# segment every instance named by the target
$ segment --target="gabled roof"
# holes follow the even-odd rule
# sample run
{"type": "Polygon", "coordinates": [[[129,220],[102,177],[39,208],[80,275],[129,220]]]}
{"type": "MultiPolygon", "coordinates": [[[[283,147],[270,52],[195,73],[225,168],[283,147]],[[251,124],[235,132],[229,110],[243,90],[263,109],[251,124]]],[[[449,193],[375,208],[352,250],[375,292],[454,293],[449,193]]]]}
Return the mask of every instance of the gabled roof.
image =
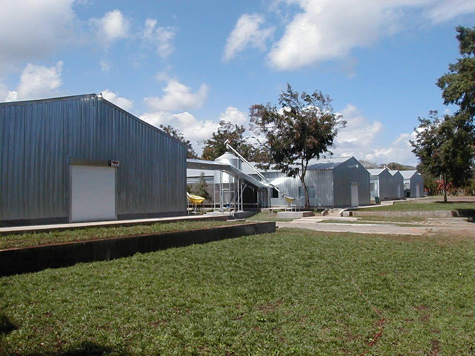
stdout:
{"type": "Polygon", "coordinates": [[[399,170],[389,170],[389,173],[393,176],[398,175],[396,174],[401,174],[399,170]]]}
{"type": "Polygon", "coordinates": [[[353,157],[336,157],[334,158],[313,159],[309,161],[308,169],[311,170],[329,169],[333,169],[341,165],[351,159],[357,160],[353,157]]]}
{"type": "MultiPolygon", "coordinates": [[[[309,162],[308,169],[310,170],[329,169],[333,169],[337,167],[351,159],[355,159],[357,161],[354,157],[340,157],[316,159],[311,159],[309,162]]],[[[250,162],[250,164],[258,170],[264,173],[281,173],[281,171],[276,169],[272,167],[266,170],[257,167],[258,162],[250,162]]],[[[243,163],[242,166],[242,171],[248,174],[255,174],[247,165],[243,163]]]]}
{"type": "Polygon", "coordinates": [[[374,176],[379,175],[385,171],[387,171],[387,169],[385,168],[381,168],[377,169],[367,169],[367,170],[370,174],[374,176]]]}
{"type": "Polygon", "coordinates": [[[403,177],[404,179],[408,179],[412,178],[415,174],[418,174],[417,170],[408,170],[406,171],[399,171],[403,177]]]}

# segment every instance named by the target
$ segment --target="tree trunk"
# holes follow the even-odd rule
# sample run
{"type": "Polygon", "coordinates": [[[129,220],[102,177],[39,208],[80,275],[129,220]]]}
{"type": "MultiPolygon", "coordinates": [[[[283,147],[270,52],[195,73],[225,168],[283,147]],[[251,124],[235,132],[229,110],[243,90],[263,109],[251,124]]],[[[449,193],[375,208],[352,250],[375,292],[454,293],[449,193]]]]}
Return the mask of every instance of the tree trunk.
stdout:
{"type": "Polygon", "coordinates": [[[309,194],[308,191],[307,187],[305,183],[304,177],[305,176],[301,177],[300,178],[305,195],[305,210],[310,210],[309,194]]]}
{"type": "Polygon", "coordinates": [[[447,188],[448,184],[447,182],[446,175],[443,175],[443,179],[444,195],[444,203],[447,203],[447,188]]]}

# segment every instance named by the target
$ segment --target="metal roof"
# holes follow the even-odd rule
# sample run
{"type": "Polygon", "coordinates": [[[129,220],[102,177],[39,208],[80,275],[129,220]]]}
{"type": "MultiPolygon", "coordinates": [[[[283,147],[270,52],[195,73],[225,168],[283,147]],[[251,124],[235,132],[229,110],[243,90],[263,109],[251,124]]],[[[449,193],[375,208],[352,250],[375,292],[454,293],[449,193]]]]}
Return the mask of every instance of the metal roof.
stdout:
{"type": "Polygon", "coordinates": [[[259,181],[240,170],[233,166],[229,164],[212,161],[193,159],[187,159],[187,169],[206,170],[211,170],[224,171],[230,175],[241,178],[250,183],[260,188],[268,188],[269,185],[260,181],[259,181]]]}
{"type": "MultiPolygon", "coordinates": [[[[329,169],[333,169],[337,167],[355,157],[349,156],[351,157],[338,157],[332,158],[312,159],[309,161],[308,170],[329,169]]],[[[281,171],[276,169],[272,167],[269,169],[265,170],[257,167],[258,163],[256,162],[248,162],[254,167],[261,172],[270,173],[281,173],[281,171]]],[[[242,164],[242,170],[247,174],[254,174],[252,170],[246,164],[242,164]]]]}
{"type": "Polygon", "coordinates": [[[367,170],[370,174],[375,176],[378,175],[379,175],[386,170],[388,169],[385,168],[381,168],[383,169],[367,169],[367,170]]]}
{"type": "Polygon", "coordinates": [[[333,169],[337,167],[355,157],[336,157],[334,158],[313,159],[309,161],[308,169],[310,170],[327,169],[333,169]]]}
{"type": "Polygon", "coordinates": [[[399,171],[404,178],[404,179],[408,179],[412,178],[415,174],[417,174],[419,173],[415,170],[409,170],[405,171],[399,171]]]}

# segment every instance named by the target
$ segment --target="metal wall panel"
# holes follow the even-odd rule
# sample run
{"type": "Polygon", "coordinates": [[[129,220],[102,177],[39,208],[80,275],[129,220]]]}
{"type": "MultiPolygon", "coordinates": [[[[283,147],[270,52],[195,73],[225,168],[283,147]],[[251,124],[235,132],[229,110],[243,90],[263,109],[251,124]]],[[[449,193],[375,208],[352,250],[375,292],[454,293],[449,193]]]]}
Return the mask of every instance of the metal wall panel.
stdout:
{"type": "Polygon", "coordinates": [[[390,198],[393,199],[399,199],[404,197],[404,179],[400,172],[398,171],[392,171],[391,174],[391,187],[390,198]]]}
{"type": "MultiPolygon", "coordinates": [[[[315,192],[315,197],[310,197],[310,205],[313,207],[333,207],[333,172],[330,168],[323,170],[308,170],[305,179],[307,187],[313,187],[315,192]]],[[[283,194],[296,198],[295,204],[301,207],[305,205],[305,200],[304,196],[299,196],[299,187],[302,186],[299,178],[291,178],[282,173],[274,172],[263,174],[275,185],[280,189],[283,194]]],[[[281,196],[278,198],[272,198],[271,203],[275,206],[288,204],[286,200],[281,196]]]]}
{"type": "Polygon", "coordinates": [[[0,103],[0,155],[1,164],[0,179],[0,220],[19,220],[69,217],[70,174],[69,169],[71,162],[83,160],[101,161],[116,160],[120,162],[117,172],[117,215],[162,214],[186,211],[186,147],[168,135],[101,98],[93,94],[82,96],[13,103],[0,103]]]}
{"type": "Polygon", "coordinates": [[[410,182],[410,197],[416,198],[419,197],[423,197],[424,195],[424,183],[422,175],[417,172],[411,177],[410,182]]]}
{"type": "Polygon", "coordinates": [[[392,199],[394,189],[392,187],[393,181],[393,177],[389,171],[385,169],[379,175],[379,198],[382,200],[387,200],[392,199]]]}
{"type": "Polygon", "coordinates": [[[347,207],[351,206],[351,183],[357,183],[358,187],[358,197],[359,205],[370,205],[370,174],[355,158],[351,157],[348,160],[334,168],[334,207],[347,207]]]}

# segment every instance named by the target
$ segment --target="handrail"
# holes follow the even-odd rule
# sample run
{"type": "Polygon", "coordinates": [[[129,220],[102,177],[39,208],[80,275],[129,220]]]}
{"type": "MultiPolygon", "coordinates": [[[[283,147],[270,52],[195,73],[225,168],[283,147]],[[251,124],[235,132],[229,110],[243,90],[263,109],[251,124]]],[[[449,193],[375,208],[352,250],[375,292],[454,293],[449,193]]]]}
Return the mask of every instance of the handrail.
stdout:
{"type": "Polygon", "coordinates": [[[273,188],[279,192],[287,201],[290,199],[293,201],[295,198],[288,196],[281,191],[278,187],[273,184],[261,173],[252,165],[240,154],[229,144],[229,140],[226,140],[225,143],[226,148],[227,148],[233,151],[233,153],[237,155],[239,159],[240,159],[245,163],[262,179],[273,188]]]}

